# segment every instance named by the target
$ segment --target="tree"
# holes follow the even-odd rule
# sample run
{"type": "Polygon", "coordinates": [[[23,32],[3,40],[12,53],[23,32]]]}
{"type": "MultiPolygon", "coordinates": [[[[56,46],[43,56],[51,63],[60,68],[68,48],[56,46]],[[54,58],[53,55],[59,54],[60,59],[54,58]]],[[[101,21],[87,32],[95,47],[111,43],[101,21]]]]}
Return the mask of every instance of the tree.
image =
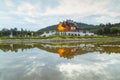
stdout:
{"type": "Polygon", "coordinates": [[[9,29],[3,28],[1,32],[2,36],[9,36],[10,34],[10,30],[9,29]]]}
{"type": "Polygon", "coordinates": [[[110,31],[112,34],[116,34],[120,32],[119,31],[117,27],[112,27],[110,31]]]}
{"type": "Polygon", "coordinates": [[[97,34],[102,35],[103,35],[103,31],[101,27],[100,29],[97,30],[97,34]]]}
{"type": "Polygon", "coordinates": [[[104,27],[103,29],[103,31],[104,29],[103,34],[110,34],[110,28],[108,27],[104,27]]]}

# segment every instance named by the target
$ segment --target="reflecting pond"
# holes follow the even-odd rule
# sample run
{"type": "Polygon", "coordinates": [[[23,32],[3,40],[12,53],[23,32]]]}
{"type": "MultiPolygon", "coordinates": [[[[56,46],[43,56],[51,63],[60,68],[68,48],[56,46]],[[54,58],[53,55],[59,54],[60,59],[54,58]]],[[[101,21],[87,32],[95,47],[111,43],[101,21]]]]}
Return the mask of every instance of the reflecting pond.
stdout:
{"type": "Polygon", "coordinates": [[[51,43],[47,44],[39,43],[1,43],[0,46],[0,80],[120,80],[120,75],[119,77],[120,71],[120,43],[118,42],[109,42],[107,43],[101,42],[99,43],[63,43],[55,44],[51,43]]]}

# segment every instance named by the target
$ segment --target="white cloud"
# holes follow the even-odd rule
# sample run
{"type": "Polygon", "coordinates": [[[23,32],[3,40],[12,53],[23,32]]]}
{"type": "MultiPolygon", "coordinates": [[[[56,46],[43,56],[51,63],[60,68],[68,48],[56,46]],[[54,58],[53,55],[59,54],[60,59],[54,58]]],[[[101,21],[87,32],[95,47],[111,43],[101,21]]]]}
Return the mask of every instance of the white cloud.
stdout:
{"type": "Polygon", "coordinates": [[[24,2],[18,6],[17,9],[17,13],[16,11],[14,12],[21,16],[26,16],[33,17],[38,16],[40,12],[39,12],[38,7],[39,6],[28,2],[24,2]]]}
{"type": "Polygon", "coordinates": [[[5,0],[5,2],[6,6],[11,7],[15,7],[15,3],[14,5],[13,1],[9,0],[5,0]]]}
{"type": "Polygon", "coordinates": [[[36,23],[36,20],[29,18],[30,17],[25,17],[24,20],[25,21],[29,23],[36,23]]]}
{"type": "Polygon", "coordinates": [[[119,22],[120,20],[115,18],[118,16],[120,16],[119,12],[116,12],[110,11],[108,5],[109,7],[112,2],[109,0],[100,0],[96,1],[90,0],[75,0],[77,1],[72,0],[66,1],[68,0],[61,0],[60,3],[61,4],[57,7],[53,9],[48,7],[46,11],[43,15],[47,15],[45,16],[52,15],[71,15],[69,16],[74,15],[79,16],[81,20],[88,16],[93,15],[98,15],[99,17],[94,18],[92,22],[97,23],[102,23],[113,22],[111,23],[119,22]]]}
{"type": "Polygon", "coordinates": [[[26,10],[34,10],[35,8],[32,4],[28,3],[23,3],[22,5],[18,6],[18,11],[22,12],[23,11],[24,12],[26,10]]]}
{"type": "Polygon", "coordinates": [[[48,15],[66,15],[70,14],[68,15],[73,14],[88,15],[93,14],[97,14],[106,13],[107,11],[105,7],[109,2],[108,1],[108,0],[105,1],[101,0],[97,2],[93,2],[92,0],[87,1],[89,0],[75,0],[77,1],[71,0],[69,1],[65,0],[61,0],[60,3],[61,4],[57,7],[53,9],[51,8],[47,8],[47,10],[45,14],[48,15]]]}
{"type": "Polygon", "coordinates": [[[116,19],[116,17],[109,16],[105,15],[107,16],[104,15],[103,16],[97,17],[95,18],[96,22],[101,23],[106,23],[111,22],[112,23],[116,23],[120,22],[120,20],[116,19]]]}
{"type": "Polygon", "coordinates": [[[110,1],[108,0],[101,0],[97,1],[89,0],[79,0],[73,1],[75,0],[68,0],[70,1],[66,0],[60,0],[59,3],[59,5],[54,8],[50,7],[46,7],[46,11],[45,12],[41,12],[41,10],[39,10],[43,7],[40,6],[40,3],[33,4],[29,2],[23,2],[22,4],[18,5],[17,10],[20,15],[20,13],[22,14],[26,14],[28,16],[37,16],[35,17],[43,16],[58,15],[74,15],[78,14],[84,16],[86,16],[96,14],[107,14],[111,15],[109,14],[113,15],[112,14],[116,15],[114,14],[119,15],[117,14],[112,12],[111,14],[107,9],[106,6],[110,4],[110,1]]]}

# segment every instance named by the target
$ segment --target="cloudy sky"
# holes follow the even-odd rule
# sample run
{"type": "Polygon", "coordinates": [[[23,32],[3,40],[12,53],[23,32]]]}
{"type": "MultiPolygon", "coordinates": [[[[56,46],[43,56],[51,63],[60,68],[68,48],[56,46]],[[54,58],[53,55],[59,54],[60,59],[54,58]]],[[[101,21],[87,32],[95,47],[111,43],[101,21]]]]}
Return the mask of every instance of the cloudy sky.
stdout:
{"type": "Polygon", "coordinates": [[[120,0],[0,0],[0,29],[5,28],[10,28],[17,27],[18,29],[22,28],[30,30],[38,30],[47,26],[56,24],[60,21],[66,20],[67,19],[71,19],[75,21],[80,22],[91,24],[96,24],[112,22],[110,23],[116,23],[120,22],[120,0]]]}

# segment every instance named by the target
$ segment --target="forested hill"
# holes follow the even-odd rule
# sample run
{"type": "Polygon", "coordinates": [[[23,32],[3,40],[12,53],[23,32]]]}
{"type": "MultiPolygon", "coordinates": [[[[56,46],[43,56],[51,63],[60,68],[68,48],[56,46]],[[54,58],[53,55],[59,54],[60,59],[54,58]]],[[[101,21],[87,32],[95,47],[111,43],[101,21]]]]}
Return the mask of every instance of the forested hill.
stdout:
{"type": "Polygon", "coordinates": [[[38,32],[42,33],[45,32],[52,31],[53,30],[57,30],[57,25],[51,25],[53,26],[49,26],[45,28],[43,28],[37,31],[38,32]]]}
{"type": "MultiPolygon", "coordinates": [[[[96,29],[98,27],[94,25],[84,24],[86,23],[80,23],[76,22],[76,23],[80,30],[86,30],[91,31],[92,29],[96,29]]],[[[37,31],[41,33],[46,32],[54,30],[57,30],[57,25],[51,25],[53,26],[49,26],[45,28],[39,30],[37,31]]]]}

